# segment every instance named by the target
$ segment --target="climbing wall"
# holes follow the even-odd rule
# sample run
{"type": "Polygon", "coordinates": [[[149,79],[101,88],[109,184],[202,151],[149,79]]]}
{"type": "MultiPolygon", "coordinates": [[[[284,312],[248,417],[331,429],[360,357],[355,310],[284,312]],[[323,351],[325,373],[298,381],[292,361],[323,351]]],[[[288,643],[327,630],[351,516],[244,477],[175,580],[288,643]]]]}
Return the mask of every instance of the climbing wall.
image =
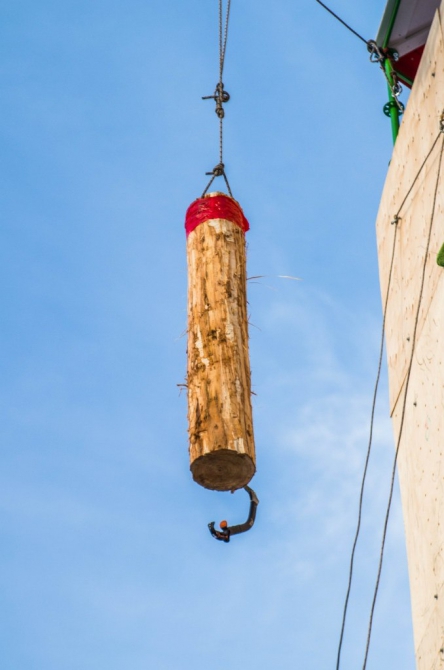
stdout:
{"type": "Polygon", "coordinates": [[[377,233],[382,301],[386,299],[392,253],[394,248],[394,265],[390,283],[386,325],[386,341],[389,373],[390,405],[395,441],[399,448],[398,464],[406,535],[416,656],[418,670],[433,670],[444,667],[444,268],[437,266],[436,257],[444,241],[444,163],[438,178],[438,167],[444,135],[440,136],[411,192],[407,195],[439,132],[441,115],[444,109],[444,45],[443,32],[444,2],[436,13],[424,53],[401,126],[388,173],[377,221],[377,233]],[[436,190],[437,194],[428,254],[426,252],[436,190]],[[396,225],[391,223],[401,206],[400,219],[396,225]]]}

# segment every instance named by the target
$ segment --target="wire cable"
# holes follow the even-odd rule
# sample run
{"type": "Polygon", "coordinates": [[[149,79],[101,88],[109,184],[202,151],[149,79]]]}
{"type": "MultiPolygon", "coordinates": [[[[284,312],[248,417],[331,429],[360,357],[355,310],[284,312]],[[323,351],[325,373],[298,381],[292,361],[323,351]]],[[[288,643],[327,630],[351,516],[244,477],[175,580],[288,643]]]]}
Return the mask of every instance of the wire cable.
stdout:
{"type": "Polygon", "coordinates": [[[219,0],[219,46],[220,54],[219,58],[220,64],[220,83],[222,83],[223,73],[224,66],[228,34],[229,22],[231,6],[231,0],[228,0],[225,20],[224,35],[222,36],[223,13],[223,9],[222,0],[219,0]]]}
{"type": "Polygon", "coordinates": [[[342,19],[326,5],[320,0],[315,0],[325,9],[343,25],[352,33],[357,37],[363,42],[366,44],[369,42],[364,38],[348,24],[342,19]]]}
{"type": "Polygon", "coordinates": [[[372,604],[370,614],[366,647],[363,665],[363,670],[366,670],[370,645],[375,607],[378,594],[383,562],[386,539],[389,519],[393,497],[398,458],[405,421],[406,408],[409,385],[413,364],[420,310],[423,296],[428,257],[434,218],[442,164],[442,160],[444,149],[444,137],[443,139],[439,159],[438,168],[433,200],[432,209],[426,246],[417,307],[412,338],[412,346],[408,369],[406,377],[405,388],[401,414],[399,431],[392,471],[390,489],[386,514],[384,524],[378,568],[377,576],[372,604]]]}
{"type": "MultiPolygon", "coordinates": [[[[223,74],[228,34],[230,12],[231,6],[231,0],[228,0],[225,21],[225,26],[223,30],[223,0],[219,0],[219,91],[224,91],[223,74]]],[[[219,163],[223,166],[223,123],[224,115],[220,114],[219,119],[219,163]]]]}
{"type": "Polygon", "coordinates": [[[398,74],[393,70],[390,78],[385,69],[385,63],[387,59],[387,49],[381,49],[374,40],[367,40],[355,30],[325,4],[320,0],[316,0],[320,5],[360,40],[365,43],[370,54],[370,58],[371,62],[378,62],[393,96],[393,101],[398,110],[398,115],[401,115],[404,111],[404,107],[398,98],[402,90],[402,88],[398,80],[398,74]]]}
{"type": "MultiPolygon", "coordinates": [[[[347,613],[353,578],[354,562],[356,549],[360,533],[365,485],[372,446],[376,403],[381,373],[384,345],[386,321],[394,263],[398,228],[401,212],[431,155],[440,137],[444,132],[444,111],[440,119],[440,129],[426,157],[422,163],[392,222],[395,226],[390,265],[385,299],[384,303],[377,375],[373,395],[370,423],[369,439],[360,491],[357,526],[351,553],[348,582],[345,600],[337,655],[336,670],[340,669],[341,654],[343,643],[347,613]]],[[[368,632],[367,644],[364,663],[364,670],[367,662],[371,634],[373,617],[382,566],[385,541],[393,491],[400,440],[399,440],[395,454],[388,508],[384,530],[380,561],[368,632]]],[[[430,227],[425,262],[426,263],[435,208],[438,184],[441,169],[442,149],[441,150],[440,160],[432,212],[432,219],[430,227]]],[[[424,269],[420,293],[420,302],[422,299],[425,273],[424,269]]],[[[418,305],[417,319],[419,315],[420,304],[418,305]]],[[[414,343],[413,348],[411,361],[413,361],[414,343]]],[[[416,327],[414,335],[416,338],[416,327]]]]}
{"type": "Polygon", "coordinates": [[[429,152],[423,162],[412,184],[402,202],[398,210],[396,217],[398,217],[403,207],[414,187],[425,166],[437,143],[441,134],[444,132],[443,117],[441,117],[441,127],[440,131],[436,137],[434,142],[429,152]]]}
{"type": "Polygon", "coordinates": [[[383,318],[380,343],[377,375],[373,394],[370,424],[369,438],[363,474],[360,491],[357,526],[351,553],[348,583],[345,601],[339,642],[337,655],[336,670],[339,670],[348,606],[353,577],[354,563],[355,554],[361,527],[363,503],[366,479],[373,441],[374,422],[376,405],[382,366],[384,347],[386,318],[395,256],[398,227],[396,224],[395,228],[387,288],[383,312],[383,318]]]}
{"type": "Polygon", "coordinates": [[[223,0],[219,0],[219,81],[216,86],[215,93],[211,96],[206,96],[202,99],[214,99],[216,102],[216,113],[219,119],[219,162],[212,171],[205,173],[211,177],[202,195],[204,197],[216,177],[223,176],[225,182],[230,196],[233,197],[229,183],[226,174],[223,159],[223,124],[225,113],[223,105],[230,100],[230,96],[224,88],[223,75],[228,35],[229,24],[231,5],[231,0],[228,0],[225,17],[225,22],[223,15],[223,0]]]}

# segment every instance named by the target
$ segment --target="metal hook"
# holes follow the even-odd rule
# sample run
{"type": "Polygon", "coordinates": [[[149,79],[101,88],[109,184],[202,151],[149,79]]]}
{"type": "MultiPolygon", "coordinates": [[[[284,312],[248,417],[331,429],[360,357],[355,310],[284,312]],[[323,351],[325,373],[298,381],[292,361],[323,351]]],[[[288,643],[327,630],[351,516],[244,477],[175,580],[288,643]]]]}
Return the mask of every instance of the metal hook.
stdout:
{"type": "Polygon", "coordinates": [[[221,521],[220,526],[221,530],[219,531],[215,529],[215,523],[214,521],[208,524],[211,535],[216,539],[228,543],[232,535],[236,535],[250,530],[254,524],[256,515],[256,511],[259,501],[255,492],[249,486],[245,486],[244,489],[249,494],[250,502],[249,516],[245,523],[233,526],[228,526],[227,521],[221,521]]]}

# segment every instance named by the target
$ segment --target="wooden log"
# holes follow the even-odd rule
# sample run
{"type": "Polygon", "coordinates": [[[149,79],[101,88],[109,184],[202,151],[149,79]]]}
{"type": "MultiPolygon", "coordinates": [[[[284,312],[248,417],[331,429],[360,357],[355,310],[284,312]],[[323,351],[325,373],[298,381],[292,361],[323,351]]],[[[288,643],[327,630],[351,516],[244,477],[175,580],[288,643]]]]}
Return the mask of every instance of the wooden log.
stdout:
{"type": "Polygon", "coordinates": [[[220,491],[235,490],[247,485],[255,472],[255,452],[252,417],[246,290],[246,258],[245,235],[248,224],[238,203],[224,194],[212,193],[191,205],[187,213],[188,305],[188,357],[187,374],[190,468],[195,481],[206,488],[220,491]]]}

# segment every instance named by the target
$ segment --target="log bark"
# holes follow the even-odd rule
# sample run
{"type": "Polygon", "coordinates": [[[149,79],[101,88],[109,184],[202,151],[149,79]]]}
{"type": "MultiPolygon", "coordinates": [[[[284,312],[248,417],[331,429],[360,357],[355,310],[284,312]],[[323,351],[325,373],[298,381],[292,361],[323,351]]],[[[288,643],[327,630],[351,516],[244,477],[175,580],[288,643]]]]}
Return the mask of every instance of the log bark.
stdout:
{"type": "Polygon", "coordinates": [[[187,238],[188,275],[188,365],[187,374],[189,435],[191,472],[195,481],[206,488],[220,491],[235,490],[248,484],[255,472],[255,452],[252,417],[246,288],[246,253],[244,232],[237,224],[225,219],[211,219],[201,223],[187,238]]]}

